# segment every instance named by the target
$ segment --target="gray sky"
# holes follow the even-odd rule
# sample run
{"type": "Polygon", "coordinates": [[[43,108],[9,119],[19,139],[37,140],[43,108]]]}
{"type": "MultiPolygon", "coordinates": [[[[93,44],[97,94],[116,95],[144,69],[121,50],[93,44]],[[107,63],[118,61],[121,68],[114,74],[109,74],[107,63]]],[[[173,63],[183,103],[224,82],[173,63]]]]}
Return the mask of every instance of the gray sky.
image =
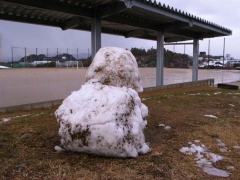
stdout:
{"type": "MultiPolygon", "coordinates": [[[[56,53],[56,48],[60,48],[59,52],[66,52],[66,48],[69,48],[69,52],[76,53],[76,48],[79,48],[79,53],[88,53],[88,49],[92,48],[90,44],[91,40],[90,32],[71,30],[63,31],[59,28],[19,23],[0,20],[0,33],[2,37],[2,43],[4,56],[6,60],[11,60],[11,47],[28,47],[28,54],[35,53],[35,47],[39,48],[38,53],[45,53],[47,48],[49,48],[49,54],[56,53]]],[[[230,29],[233,31],[233,35],[225,38],[226,43],[225,54],[229,54],[236,59],[240,59],[240,53],[239,49],[240,43],[240,25],[239,21],[240,17],[239,9],[240,5],[240,0],[196,0],[191,1],[187,0],[160,0],[160,2],[165,4],[192,14],[230,29]]],[[[132,47],[145,48],[147,49],[152,47],[156,48],[156,42],[145,40],[102,34],[102,47],[107,46],[115,46],[129,49],[132,47]]],[[[211,38],[211,46],[210,55],[223,55],[223,37],[218,38],[211,38]]],[[[200,51],[208,51],[208,39],[204,39],[203,41],[200,41],[200,51]]],[[[20,56],[24,53],[24,49],[14,49],[14,56],[20,56]]],[[[175,52],[184,53],[184,46],[175,46],[175,52]]],[[[192,45],[186,45],[186,53],[192,56],[192,45]]],[[[173,46],[164,47],[173,51],[173,46]]]]}

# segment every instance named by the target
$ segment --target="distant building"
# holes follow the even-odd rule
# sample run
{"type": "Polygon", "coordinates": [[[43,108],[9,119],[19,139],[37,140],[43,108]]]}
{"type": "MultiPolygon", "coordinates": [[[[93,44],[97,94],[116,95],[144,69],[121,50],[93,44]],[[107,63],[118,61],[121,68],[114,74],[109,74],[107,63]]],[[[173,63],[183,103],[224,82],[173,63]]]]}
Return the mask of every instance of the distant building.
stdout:
{"type": "Polygon", "coordinates": [[[200,52],[200,56],[206,56],[206,52],[200,52]]]}
{"type": "Polygon", "coordinates": [[[240,60],[234,59],[233,60],[229,60],[230,67],[231,66],[233,66],[235,64],[239,64],[240,66],[240,60]]]}
{"type": "Polygon", "coordinates": [[[31,66],[35,66],[39,65],[46,64],[50,63],[52,61],[47,61],[43,60],[45,61],[34,61],[28,64],[31,66]]]}
{"type": "Polygon", "coordinates": [[[226,54],[226,59],[229,60],[231,59],[231,55],[230,54],[226,54]]]}

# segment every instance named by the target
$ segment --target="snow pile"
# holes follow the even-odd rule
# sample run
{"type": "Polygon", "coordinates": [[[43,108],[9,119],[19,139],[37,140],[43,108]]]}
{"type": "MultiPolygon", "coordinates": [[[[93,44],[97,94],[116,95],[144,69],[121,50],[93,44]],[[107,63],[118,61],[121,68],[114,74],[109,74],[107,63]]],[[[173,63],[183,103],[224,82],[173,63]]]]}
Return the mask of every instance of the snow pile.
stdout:
{"type": "Polygon", "coordinates": [[[59,146],[55,146],[54,149],[58,152],[63,151],[63,149],[59,146]]]}
{"type": "Polygon", "coordinates": [[[10,116],[9,118],[2,118],[2,122],[7,122],[11,120],[10,116]]]}
{"type": "Polygon", "coordinates": [[[9,67],[4,66],[0,66],[0,69],[8,69],[9,67]]]}
{"type": "Polygon", "coordinates": [[[217,145],[221,147],[220,150],[222,152],[228,152],[231,151],[227,149],[229,148],[227,148],[225,143],[223,143],[220,139],[216,139],[217,143],[217,145]]]}
{"type": "Polygon", "coordinates": [[[204,115],[205,117],[216,118],[218,118],[216,116],[212,115],[204,115]]]}
{"type": "Polygon", "coordinates": [[[80,152],[104,156],[119,157],[137,157],[139,153],[145,154],[151,150],[145,142],[143,130],[147,123],[143,118],[148,115],[148,109],[141,101],[136,90],[141,91],[142,89],[140,77],[135,59],[129,51],[117,48],[102,48],[96,55],[93,63],[90,67],[86,76],[87,82],[82,86],[80,90],[74,92],[64,100],[62,104],[55,113],[57,120],[60,125],[59,132],[61,139],[61,146],[67,150],[80,152]]]}
{"type": "Polygon", "coordinates": [[[228,166],[227,169],[230,170],[236,169],[233,167],[235,166],[228,166]]]}
{"type": "Polygon", "coordinates": [[[0,123],[4,123],[8,122],[12,119],[23,117],[31,116],[29,115],[31,114],[27,114],[25,115],[12,117],[2,118],[2,122],[1,120],[0,123]]]}
{"type": "Polygon", "coordinates": [[[166,130],[170,130],[171,128],[171,126],[165,126],[164,129],[166,130]]]}
{"type": "Polygon", "coordinates": [[[194,94],[187,94],[190,96],[202,95],[211,96],[209,93],[203,94],[204,93],[200,94],[202,93],[198,93],[194,94]]]}
{"type": "Polygon", "coordinates": [[[152,98],[142,98],[142,101],[144,101],[152,98]]]}
{"type": "Polygon", "coordinates": [[[226,93],[226,95],[240,95],[240,93],[226,93]]]}
{"type": "Polygon", "coordinates": [[[233,146],[233,148],[238,149],[240,149],[240,146],[233,146]]]}
{"type": "Polygon", "coordinates": [[[157,126],[162,127],[166,130],[170,130],[171,128],[171,126],[167,126],[164,124],[160,124],[157,126]]]}
{"type": "Polygon", "coordinates": [[[217,143],[218,146],[225,147],[227,145],[220,140],[221,139],[216,139],[217,143]]]}
{"type": "Polygon", "coordinates": [[[143,91],[141,78],[139,72],[137,63],[135,58],[132,54],[131,52],[121,48],[105,47],[106,48],[101,48],[96,54],[92,63],[86,75],[86,82],[92,79],[96,79],[103,84],[108,85],[114,86],[121,87],[125,86],[133,89],[139,92],[143,91]]]}
{"type": "Polygon", "coordinates": [[[191,143],[188,143],[192,145],[189,147],[182,147],[179,151],[185,154],[191,155],[195,154],[195,158],[196,164],[198,167],[202,168],[204,172],[210,175],[221,177],[228,177],[229,175],[229,173],[227,171],[223,170],[213,167],[213,164],[220,160],[224,159],[224,157],[210,152],[207,152],[207,148],[203,144],[199,146],[191,143]]]}

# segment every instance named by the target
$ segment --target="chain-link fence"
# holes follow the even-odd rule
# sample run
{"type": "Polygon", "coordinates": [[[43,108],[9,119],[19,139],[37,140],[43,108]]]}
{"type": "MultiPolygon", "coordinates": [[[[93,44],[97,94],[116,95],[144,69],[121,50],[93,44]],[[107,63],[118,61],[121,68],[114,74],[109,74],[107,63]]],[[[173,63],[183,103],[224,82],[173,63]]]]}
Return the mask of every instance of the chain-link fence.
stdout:
{"type": "Polygon", "coordinates": [[[68,68],[75,67],[87,67],[90,65],[91,59],[90,49],[88,48],[34,48],[16,47],[12,47],[11,50],[12,54],[12,58],[10,62],[5,63],[6,66],[14,68],[33,67],[64,67],[68,68]]]}

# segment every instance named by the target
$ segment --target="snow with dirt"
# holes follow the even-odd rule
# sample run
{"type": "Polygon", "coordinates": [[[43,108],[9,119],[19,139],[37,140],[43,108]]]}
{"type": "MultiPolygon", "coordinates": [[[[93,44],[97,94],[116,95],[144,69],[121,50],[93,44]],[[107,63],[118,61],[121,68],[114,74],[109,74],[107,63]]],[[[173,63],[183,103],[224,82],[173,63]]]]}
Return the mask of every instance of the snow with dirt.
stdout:
{"type": "Polygon", "coordinates": [[[100,49],[95,56],[93,61],[89,68],[89,69],[86,75],[86,81],[88,81],[92,79],[96,79],[101,83],[107,85],[109,85],[119,87],[126,87],[134,89],[139,92],[142,92],[143,90],[142,84],[141,77],[139,73],[138,66],[135,58],[132,54],[131,52],[121,48],[106,47],[100,49]]]}
{"type": "Polygon", "coordinates": [[[206,117],[213,118],[218,118],[216,116],[212,115],[203,115],[206,117]]]}
{"type": "Polygon", "coordinates": [[[143,130],[148,122],[144,119],[148,114],[148,108],[142,103],[137,92],[143,90],[140,76],[135,58],[129,51],[119,48],[108,47],[106,48],[101,48],[96,55],[86,75],[86,83],[82,86],[80,90],[74,92],[64,100],[61,106],[56,110],[55,115],[60,126],[59,130],[59,134],[61,138],[61,147],[66,150],[74,151],[98,155],[116,157],[136,157],[140,154],[146,153],[150,151],[149,147],[145,142],[143,130]]]}
{"type": "MultiPolygon", "coordinates": [[[[179,151],[185,154],[190,155],[196,154],[194,160],[196,161],[196,165],[200,168],[202,168],[204,172],[210,175],[221,177],[229,177],[230,173],[224,170],[213,167],[216,162],[224,159],[224,157],[210,152],[208,152],[208,150],[205,146],[204,144],[198,145],[192,144],[194,143],[189,142],[188,144],[190,144],[190,147],[182,147],[179,151]]],[[[196,143],[200,143],[200,140],[195,140],[196,143]]]]}

